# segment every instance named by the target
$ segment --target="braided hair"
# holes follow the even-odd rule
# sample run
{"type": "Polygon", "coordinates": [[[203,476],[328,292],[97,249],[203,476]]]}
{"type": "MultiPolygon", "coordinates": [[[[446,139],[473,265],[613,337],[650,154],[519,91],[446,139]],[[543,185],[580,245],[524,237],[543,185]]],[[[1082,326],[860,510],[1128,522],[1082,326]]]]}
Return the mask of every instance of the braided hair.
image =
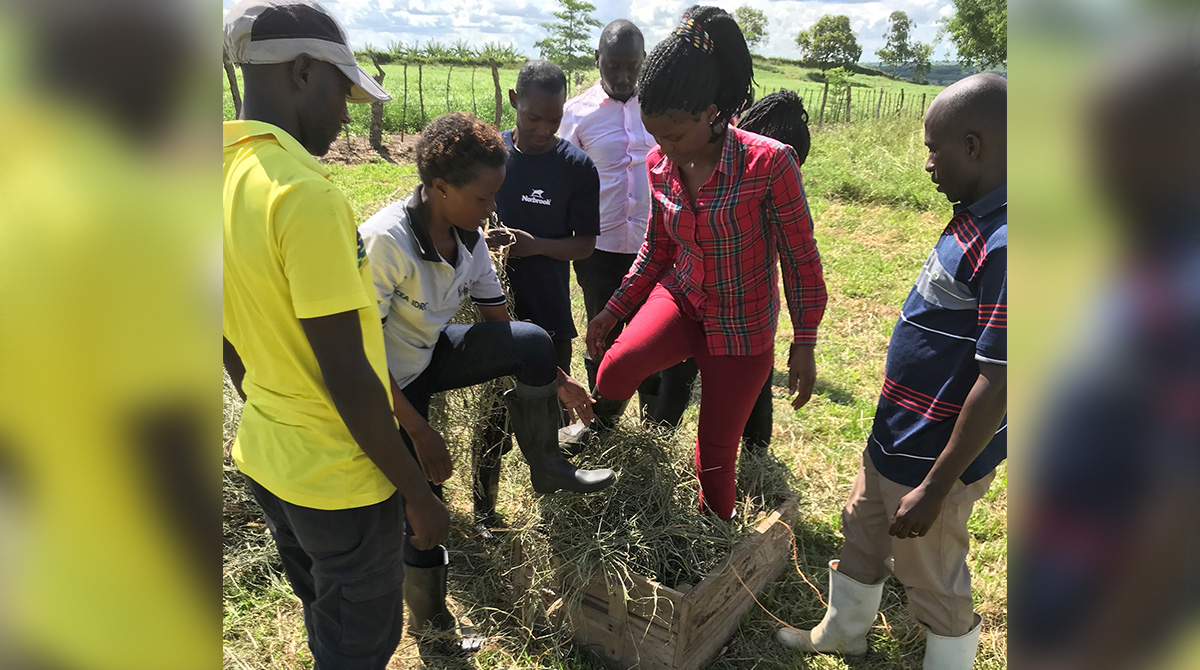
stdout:
{"type": "Polygon", "coordinates": [[[756,102],[739,118],[738,127],[744,130],[771,138],[792,146],[796,150],[801,166],[807,157],[810,147],[810,135],[808,125],[808,114],[804,108],[802,100],[795,92],[788,90],[782,90],[768,95],[756,102]]]}
{"type": "Polygon", "coordinates": [[[720,112],[713,124],[715,142],[724,132],[725,126],[754,100],[752,60],[743,35],[736,21],[719,7],[694,5],[687,10],[675,32],[657,45],[647,58],[638,80],[637,93],[642,111],[648,116],[658,116],[670,110],[678,110],[695,115],[715,104],[720,112]]]}

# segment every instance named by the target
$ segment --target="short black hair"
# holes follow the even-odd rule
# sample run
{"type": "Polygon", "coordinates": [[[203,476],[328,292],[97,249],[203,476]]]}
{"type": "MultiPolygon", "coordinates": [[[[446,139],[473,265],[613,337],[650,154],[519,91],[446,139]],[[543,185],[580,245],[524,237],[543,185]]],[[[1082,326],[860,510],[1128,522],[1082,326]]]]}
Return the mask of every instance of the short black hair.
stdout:
{"type": "Polygon", "coordinates": [[[421,132],[416,148],[416,163],[421,182],[430,187],[434,179],[441,178],[454,187],[462,186],[474,180],[479,167],[504,167],[507,157],[507,149],[501,136],[493,127],[466,113],[458,112],[437,117],[421,132]]]}
{"type": "Polygon", "coordinates": [[[686,11],[677,30],[657,45],[648,57],[639,77],[637,91],[642,111],[649,116],[657,116],[673,109],[696,115],[715,103],[720,113],[714,125],[727,123],[753,102],[753,63],[743,35],[736,21],[719,7],[694,5],[686,11]]]}
{"type": "Polygon", "coordinates": [[[618,19],[608,24],[603,30],[600,36],[597,49],[602,52],[617,45],[634,41],[644,49],[644,36],[640,29],[633,23],[625,19],[618,19]]]}
{"type": "Polygon", "coordinates": [[[515,89],[516,94],[523,97],[534,89],[554,95],[565,91],[567,84],[565,74],[559,66],[549,61],[543,60],[531,60],[523,64],[518,74],[515,89]]]}
{"type": "Polygon", "coordinates": [[[768,95],[754,103],[739,119],[738,127],[744,130],[771,138],[792,146],[795,150],[802,166],[810,150],[810,134],[808,126],[808,114],[804,108],[802,98],[794,92],[786,89],[768,95]]]}

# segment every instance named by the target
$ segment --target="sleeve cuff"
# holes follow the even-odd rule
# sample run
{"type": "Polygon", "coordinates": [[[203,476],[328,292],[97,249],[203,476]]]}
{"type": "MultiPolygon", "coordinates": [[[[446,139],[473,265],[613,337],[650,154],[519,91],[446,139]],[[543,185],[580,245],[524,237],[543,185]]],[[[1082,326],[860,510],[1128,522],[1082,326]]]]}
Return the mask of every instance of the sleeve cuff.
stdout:
{"type": "Polygon", "coordinates": [[[618,300],[617,296],[615,296],[606,303],[605,309],[607,309],[615,315],[619,320],[623,320],[627,317],[630,310],[627,310],[622,302],[618,300]]]}
{"type": "Polygon", "coordinates": [[[477,298],[472,295],[472,302],[477,305],[484,306],[500,306],[505,305],[507,301],[505,297],[501,296],[492,298],[477,298]]]}
{"type": "Polygon", "coordinates": [[[997,365],[1007,366],[1007,359],[996,359],[988,357],[982,355],[977,353],[975,356],[975,360],[979,362],[987,363],[997,365]]]}
{"type": "Polygon", "coordinates": [[[817,341],[817,333],[816,329],[798,329],[794,331],[792,343],[796,344],[815,345],[817,341]]]}
{"type": "Polygon", "coordinates": [[[365,292],[357,295],[345,295],[312,302],[293,302],[293,308],[298,319],[305,319],[316,318],[353,311],[375,306],[375,303],[365,300],[365,292]]]}

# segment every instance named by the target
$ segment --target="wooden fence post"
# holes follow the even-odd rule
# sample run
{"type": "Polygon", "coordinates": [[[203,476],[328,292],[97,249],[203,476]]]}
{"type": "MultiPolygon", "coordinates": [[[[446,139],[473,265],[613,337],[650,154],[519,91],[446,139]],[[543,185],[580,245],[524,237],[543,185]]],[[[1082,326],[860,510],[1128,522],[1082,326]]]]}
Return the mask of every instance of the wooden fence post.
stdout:
{"type": "Polygon", "coordinates": [[[845,122],[848,123],[851,121],[851,102],[852,98],[851,94],[852,88],[849,84],[847,86],[846,105],[845,118],[845,122]]]}
{"type": "Polygon", "coordinates": [[[421,116],[420,128],[423,129],[426,124],[426,115],[423,100],[423,63],[418,61],[418,87],[419,105],[421,116]]]}
{"type": "Polygon", "coordinates": [[[921,106],[919,112],[919,117],[923,117],[926,109],[926,98],[927,92],[922,92],[921,106]]]}
{"type": "Polygon", "coordinates": [[[897,116],[899,116],[904,103],[904,89],[900,89],[899,101],[897,107],[897,116]]]}
{"type": "Polygon", "coordinates": [[[491,67],[495,93],[495,117],[494,126],[500,130],[502,114],[502,93],[499,76],[498,65],[496,62],[492,62],[491,67]]]}
{"type": "Polygon", "coordinates": [[[477,103],[475,86],[475,82],[476,66],[472,66],[471,85],[472,92],[473,114],[478,118],[478,110],[477,103]]]}
{"type": "Polygon", "coordinates": [[[824,87],[820,112],[819,117],[819,124],[823,124],[824,120],[824,116],[828,91],[828,80],[826,80],[824,87]]]}
{"type": "Polygon", "coordinates": [[[879,94],[875,116],[878,120],[880,116],[880,112],[883,100],[884,93],[884,89],[881,87],[879,94]]]}
{"type": "Polygon", "coordinates": [[[401,140],[404,141],[406,131],[407,115],[407,99],[408,95],[407,82],[407,70],[408,64],[406,61],[403,66],[403,79],[404,87],[401,130],[401,140]]]}
{"type": "Polygon", "coordinates": [[[450,113],[451,109],[450,98],[450,87],[451,77],[454,66],[452,62],[449,67],[446,84],[446,113],[450,113]]]}
{"type": "MultiPolygon", "coordinates": [[[[379,101],[371,101],[371,114],[369,130],[369,142],[371,147],[378,151],[382,149],[382,129],[383,103],[379,101]]],[[[385,73],[380,66],[373,52],[370,57],[378,73],[372,78],[382,86],[385,77],[385,73]]]]}
{"type": "Polygon", "coordinates": [[[235,67],[223,49],[223,67],[229,82],[232,100],[235,110],[235,119],[241,119],[242,101],[237,80],[235,67]]]}

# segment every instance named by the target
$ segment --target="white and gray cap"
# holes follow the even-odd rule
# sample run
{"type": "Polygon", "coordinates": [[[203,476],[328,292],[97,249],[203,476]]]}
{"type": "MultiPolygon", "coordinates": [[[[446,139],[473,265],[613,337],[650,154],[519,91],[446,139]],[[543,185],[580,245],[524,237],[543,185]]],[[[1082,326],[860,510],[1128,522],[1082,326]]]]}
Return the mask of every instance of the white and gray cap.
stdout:
{"type": "Polygon", "coordinates": [[[383,102],[391,100],[391,96],[358,65],[344,29],[332,14],[314,0],[242,0],[229,11],[224,20],[224,36],[225,48],[233,64],[271,64],[289,62],[304,54],[336,66],[354,83],[347,101],[355,103],[383,102]]]}

